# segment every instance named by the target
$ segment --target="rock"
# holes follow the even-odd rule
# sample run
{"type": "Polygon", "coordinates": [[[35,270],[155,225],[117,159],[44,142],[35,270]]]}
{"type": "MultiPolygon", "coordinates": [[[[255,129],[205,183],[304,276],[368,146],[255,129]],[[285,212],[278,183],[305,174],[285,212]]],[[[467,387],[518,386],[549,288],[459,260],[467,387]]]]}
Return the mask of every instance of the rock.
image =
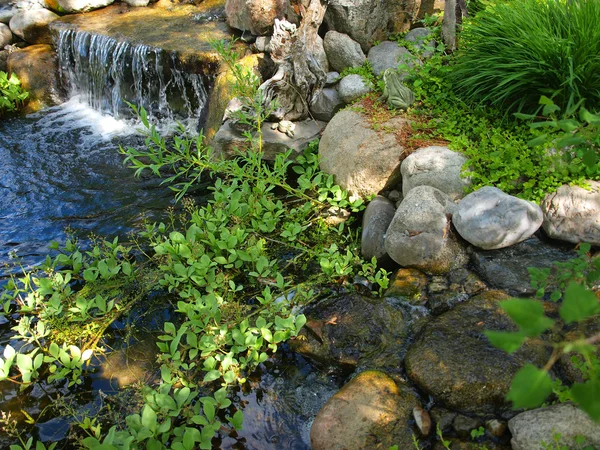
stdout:
{"type": "Polygon", "coordinates": [[[464,441],[454,438],[446,438],[444,435],[444,444],[437,440],[431,450],[483,450],[511,450],[510,445],[505,445],[491,441],[485,441],[485,443],[474,442],[469,439],[464,441]]]}
{"type": "Polygon", "coordinates": [[[405,360],[406,371],[409,378],[434,399],[447,407],[465,414],[496,414],[511,411],[511,404],[504,399],[510,388],[514,375],[526,363],[532,363],[540,367],[547,362],[549,355],[545,347],[528,343],[513,354],[509,354],[490,345],[487,339],[483,334],[483,330],[516,331],[516,326],[500,307],[498,302],[509,297],[501,291],[488,291],[458,305],[452,310],[432,319],[427,323],[409,348],[405,360]]]}
{"type": "Polygon", "coordinates": [[[408,194],[410,190],[418,186],[431,186],[438,189],[448,195],[453,201],[463,197],[465,189],[470,185],[470,180],[461,176],[461,171],[464,164],[468,159],[464,156],[450,150],[446,147],[431,146],[418,149],[412,153],[403,161],[401,169],[402,175],[402,189],[405,196],[408,194]]]}
{"type": "Polygon", "coordinates": [[[345,104],[339,95],[337,89],[329,87],[329,88],[326,87],[320,91],[319,95],[311,102],[310,111],[314,118],[328,123],[333,117],[345,104]]]}
{"type": "Polygon", "coordinates": [[[332,71],[327,73],[327,77],[325,82],[325,86],[331,86],[335,84],[339,81],[340,74],[336,71],[332,71]]]}
{"type": "Polygon", "coordinates": [[[480,419],[470,417],[459,414],[454,418],[453,423],[453,427],[458,436],[462,438],[470,437],[471,430],[479,428],[482,424],[480,419]]]}
{"type": "Polygon", "coordinates": [[[366,116],[358,112],[347,110],[341,110],[328,124],[320,141],[319,147],[320,167],[325,172],[334,175],[336,183],[349,192],[354,197],[365,197],[377,194],[386,187],[395,186],[400,180],[400,160],[404,153],[404,148],[398,144],[394,134],[386,131],[390,129],[397,130],[406,125],[406,121],[400,117],[396,117],[382,124],[379,131],[373,130],[366,116]]]}
{"type": "MultiPolygon", "coordinates": [[[[429,29],[425,28],[415,28],[407,33],[403,39],[407,41],[412,42],[417,49],[422,50],[427,47],[431,48],[435,47],[436,41],[431,37],[432,33],[429,29]]],[[[423,57],[427,58],[433,55],[433,50],[427,49],[422,52],[423,57]]]]}
{"type": "Polygon", "coordinates": [[[586,242],[596,246],[600,246],[600,182],[589,180],[585,183],[590,185],[590,190],[577,186],[562,185],[556,192],[547,195],[540,204],[544,215],[543,228],[550,238],[575,243],[586,242]]]}
{"type": "Polygon", "coordinates": [[[554,437],[557,433],[560,437],[557,447],[576,448],[583,448],[587,446],[594,448],[600,447],[600,424],[595,423],[582,411],[572,404],[565,403],[523,412],[507,422],[512,435],[511,445],[513,450],[540,450],[547,448],[542,442],[550,443],[554,441],[554,437]],[[575,439],[580,436],[585,439],[583,443],[575,439]]]}
{"type": "Polygon", "coordinates": [[[256,47],[259,52],[267,52],[267,54],[270,50],[270,42],[271,38],[268,36],[260,36],[256,38],[255,45],[256,47]]]}
{"type": "Polygon", "coordinates": [[[48,25],[53,21],[60,17],[47,9],[37,9],[27,11],[20,12],[12,17],[9,23],[10,28],[13,33],[30,44],[52,44],[52,39],[48,25]]]}
{"type": "Polygon", "coordinates": [[[33,112],[48,106],[58,105],[63,102],[64,95],[59,83],[57,57],[53,47],[49,45],[40,44],[30,46],[18,51],[12,52],[8,57],[7,63],[9,72],[15,73],[21,82],[24,89],[29,92],[29,95],[25,110],[27,112],[33,112]]]}
{"type": "Polygon", "coordinates": [[[150,1],[151,0],[125,0],[125,4],[126,2],[129,6],[136,7],[143,7],[148,5],[150,1]]]}
{"type": "Polygon", "coordinates": [[[9,27],[3,23],[0,23],[0,49],[2,49],[7,45],[11,44],[13,39],[13,36],[11,31],[9,27]]]}
{"type": "Polygon", "coordinates": [[[340,98],[347,104],[351,103],[372,91],[372,88],[369,83],[365,81],[361,75],[355,74],[345,76],[339,83],[338,90],[340,98]]]}
{"type": "Polygon", "coordinates": [[[427,302],[427,306],[433,315],[440,315],[454,308],[456,305],[469,299],[469,294],[451,289],[449,290],[429,295],[427,302]]]}
{"type": "MultiPolygon", "coordinates": [[[[289,148],[293,150],[291,157],[293,158],[307,147],[309,143],[313,141],[319,137],[326,124],[323,122],[312,120],[299,121],[295,123],[294,136],[290,138],[287,134],[279,132],[277,129],[272,129],[272,123],[264,123],[262,127],[263,139],[263,159],[273,161],[278,154],[286,152],[289,148]]],[[[214,153],[214,157],[221,158],[233,158],[236,154],[236,149],[242,150],[248,148],[249,144],[245,137],[236,129],[232,125],[231,121],[227,120],[221,127],[215,135],[212,141],[212,145],[214,153]]]]}
{"type": "Polygon", "coordinates": [[[426,14],[433,14],[434,0],[404,0],[400,2],[396,0],[329,0],[325,18],[328,29],[347,34],[361,45],[363,51],[367,52],[376,41],[384,41],[391,32],[407,31],[411,25],[426,14]]]}
{"type": "Polygon", "coordinates": [[[395,203],[402,200],[403,198],[403,196],[401,192],[397,190],[393,190],[388,193],[388,198],[391,202],[395,203]]]}
{"type": "MultiPolygon", "coordinates": [[[[86,12],[102,8],[112,4],[115,0],[45,0],[46,6],[51,9],[59,13],[75,13],[86,12]]],[[[131,6],[146,6],[141,3],[145,1],[147,6],[148,2],[145,0],[125,0],[126,3],[131,6]]]]}
{"type": "Polygon", "coordinates": [[[450,217],[454,209],[455,205],[447,195],[435,188],[428,186],[418,186],[408,192],[397,210],[386,234],[385,247],[389,256],[403,267],[415,267],[428,273],[441,274],[465,265],[468,259],[465,251],[462,246],[457,240],[450,226],[450,217]]]}
{"type": "Polygon", "coordinates": [[[9,52],[5,50],[1,50],[0,53],[0,71],[7,72],[8,72],[8,66],[7,61],[9,54],[9,52]]]}
{"type": "Polygon", "coordinates": [[[485,422],[485,427],[488,432],[493,436],[498,438],[504,436],[507,430],[507,424],[505,421],[501,421],[497,419],[493,419],[485,422]]]}
{"type": "Polygon", "coordinates": [[[431,430],[432,425],[431,418],[427,412],[419,405],[413,408],[413,416],[416,424],[422,436],[427,437],[431,430]]]}
{"type": "Polygon", "coordinates": [[[6,24],[8,25],[12,17],[18,13],[20,11],[16,8],[8,8],[6,9],[0,9],[0,23],[6,24]]]}
{"type": "Polygon", "coordinates": [[[424,295],[428,281],[427,276],[419,270],[411,268],[401,268],[395,273],[390,281],[388,289],[384,293],[384,297],[397,297],[405,299],[411,303],[418,302],[424,295]]]}
{"type": "Polygon", "coordinates": [[[306,308],[307,323],[300,333],[304,337],[290,341],[290,347],[295,351],[312,360],[320,367],[340,369],[345,372],[350,372],[358,366],[373,368],[386,368],[396,372],[401,365],[401,352],[407,341],[408,335],[408,327],[401,311],[393,308],[382,299],[365,297],[356,294],[330,298],[306,308]]]}
{"type": "Polygon", "coordinates": [[[364,259],[369,261],[374,257],[380,260],[387,256],[384,245],[384,236],[393,217],[396,209],[394,204],[386,198],[382,196],[376,196],[368,205],[363,215],[361,245],[361,253],[364,259]]]}
{"type": "Polygon", "coordinates": [[[469,249],[471,261],[477,273],[492,287],[506,290],[513,295],[533,294],[535,290],[530,286],[528,267],[545,268],[551,268],[554,261],[563,262],[574,258],[578,255],[573,251],[560,250],[545,243],[534,237],[513,246],[498,250],[491,250],[487,251],[474,248],[469,249]]]}
{"type": "Polygon", "coordinates": [[[297,22],[295,14],[290,4],[289,0],[226,0],[225,9],[227,24],[232,27],[244,31],[248,31],[255,35],[270,35],[273,28],[274,19],[286,17],[292,22],[297,22]]]}
{"type": "Polygon", "coordinates": [[[377,371],[366,371],[361,373],[347,384],[325,404],[314,420],[310,432],[311,449],[316,450],[387,450],[393,445],[398,445],[398,448],[407,449],[412,447],[412,431],[408,423],[411,417],[413,408],[418,404],[415,396],[406,386],[399,386],[385,373],[377,371]]]}
{"type": "Polygon", "coordinates": [[[360,45],[355,41],[351,39],[348,35],[334,31],[330,31],[326,33],[324,40],[324,47],[330,66],[336,71],[341,72],[345,69],[351,67],[360,67],[366,60],[365,56],[361,49],[360,45]]]}
{"type": "Polygon", "coordinates": [[[468,242],[480,248],[488,250],[503,248],[514,245],[532,236],[542,224],[543,219],[542,210],[534,203],[506,194],[496,187],[486,186],[469,194],[461,200],[453,217],[453,223],[458,233],[468,242]]]}
{"type": "Polygon", "coordinates": [[[436,426],[436,430],[438,427],[443,432],[448,431],[452,426],[453,421],[457,414],[447,409],[437,406],[436,406],[431,409],[431,416],[436,426]]]}
{"type": "Polygon", "coordinates": [[[416,64],[420,64],[420,61],[405,48],[399,46],[397,42],[385,41],[369,49],[367,58],[370,63],[374,73],[377,76],[381,76],[386,69],[397,69],[400,64],[404,64],[411,68],[416,64]]]}

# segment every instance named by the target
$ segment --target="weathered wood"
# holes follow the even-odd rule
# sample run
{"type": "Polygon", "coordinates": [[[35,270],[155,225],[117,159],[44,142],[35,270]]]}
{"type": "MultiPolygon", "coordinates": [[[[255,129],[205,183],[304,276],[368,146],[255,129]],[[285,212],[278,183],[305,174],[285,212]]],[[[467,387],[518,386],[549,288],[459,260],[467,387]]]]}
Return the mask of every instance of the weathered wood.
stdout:
{"type": "Polygon", "coordinates": [[[445,12],[442,27],[442,36],[445,47],[449,50],[452,51],[456,50],[456,26],[457,24],[456,17],[457,0],[445,0],[445,6],[444,10],[445,12]]]}
{"type": "Polygon", "coordinates": [[[277,71],[274,76],[262,84],[260,88],[263,92],[265,106],[276,100],[278,106],[271,116],[271,120],[290,120],[295,121],[307,118],[309,114],[309,105],[312,99],[320,92],[324,85],[328,68],[327,61],[324,51],[322,40],[318,34],[318,30],[323,20],[326,9],[326,0],[303,0],[299,7],[302,19],[299,27],[285,20],[275,19],[274,32],[270,43],[271,57],[278,67],[277,71]]]}

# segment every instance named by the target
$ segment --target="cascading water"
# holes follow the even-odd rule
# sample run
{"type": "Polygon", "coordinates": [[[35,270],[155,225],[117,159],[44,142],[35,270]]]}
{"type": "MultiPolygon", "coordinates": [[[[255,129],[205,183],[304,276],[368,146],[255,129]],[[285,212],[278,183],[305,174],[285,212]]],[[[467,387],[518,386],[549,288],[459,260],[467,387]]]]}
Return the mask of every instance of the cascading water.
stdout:
{"type": "Polygon", "coordinates": [[[130,115],[130,109],[127,102],[144,107],[150,115],[160,119],[202,119],[207,102],[208,79],[200,74],[187,73],[181,70],[176,55],[163,50],[145,45],[133,45],[127,42],[121,42],[112,37],[73,29],[66,28],[57,30],[55,37],[55,45],[58,53],[60,77],[71,96],[78,95],[94,109],[119,117],[130,115]]]}

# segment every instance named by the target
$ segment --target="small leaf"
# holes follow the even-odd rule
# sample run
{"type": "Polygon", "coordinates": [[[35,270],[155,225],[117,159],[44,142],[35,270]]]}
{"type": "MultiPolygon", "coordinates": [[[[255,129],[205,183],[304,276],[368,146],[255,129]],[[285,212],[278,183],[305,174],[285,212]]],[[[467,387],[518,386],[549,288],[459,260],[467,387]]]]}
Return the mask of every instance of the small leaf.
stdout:
{"type": "Polygon", "coordinates": [[[599,311],[599,303],[594,293],[588,290],[583,286],[573,282],[571,282],[565,291],[563,302],[559,311],[561,318],[563,318],[567,324],[574,322],[580,322],[590,317],[599,311]]]}
{"type": "Polygon", "coordinates": [[[493,346],[501,349],[509,353],[513,353],[521,347],[527,336],[521,332],[512,332],[490,331],[484,331],[484,334],[488,339],[493,346]]]}
{"type": "Polygon", "coordinates": [[[501,301],[500,305],[503,309],[519,327],[524,334],[529,337],[537,337],[553,325],[554,321],[544,315],[544,309],[542,303],[536,300],[524,299],[508,299],[510,300],[501,301]]]}
{"type": "Polygon", "coordinates": [[[204,382],[208,382],[216,380],[221,377],[221,372],[217,370],[210,370],[205,376],[203,380],[204,382]]]}
{"type": "Polygon", "coordinates": [[[576,383],[572,386],[571,391],[575,400],[581,408],[584,411],[596,422],[600,421],[600,378],[595,378],[582,383],[576,383]]]}
{"type": "Polygon", "coordinates": [[[519,370],[513,379],[510,390],[506,398],[513,402],[514,409],[527,408],[534,408],[542,404],[552,391],[552,381],[548,375],[547,371],[539,369],[531,364],[526,364],[523,368],[519,370]]]}

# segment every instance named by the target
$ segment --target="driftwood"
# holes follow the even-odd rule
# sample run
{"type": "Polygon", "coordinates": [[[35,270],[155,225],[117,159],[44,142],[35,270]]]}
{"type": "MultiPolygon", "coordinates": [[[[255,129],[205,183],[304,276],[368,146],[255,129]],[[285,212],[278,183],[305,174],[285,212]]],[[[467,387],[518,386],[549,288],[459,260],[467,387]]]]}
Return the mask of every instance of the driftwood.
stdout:
{"type": "Polygon", "coordinates": [[[260,88],[263,92],[265,105],[270,105],[272,101],[276,101],[278,106],[271,116],[271,120],[288,120],[295,121],[304,119],[309,116],[309,105],[313,98],[320,93],[325,83],[327,71],[327,60],[324,52],[322,40],[318,34],[318,30],[323,20],[326,9],[326,0],[303,0],[299,6],[302,19],[298,27],[286,20],[275,19],[274,32],[270,42],[271,57],[277,66],[277,71],[273,77],[263,83],[260,88]]]}

